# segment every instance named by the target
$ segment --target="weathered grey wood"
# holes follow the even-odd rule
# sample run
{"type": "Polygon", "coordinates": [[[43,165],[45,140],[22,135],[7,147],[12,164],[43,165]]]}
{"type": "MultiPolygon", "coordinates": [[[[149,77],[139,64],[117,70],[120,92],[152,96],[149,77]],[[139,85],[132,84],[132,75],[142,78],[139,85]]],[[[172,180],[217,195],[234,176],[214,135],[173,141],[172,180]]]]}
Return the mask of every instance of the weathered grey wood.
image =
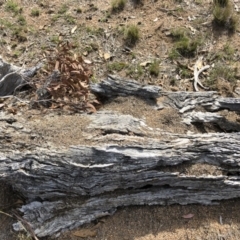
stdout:
{"type": "Polygon", "coordinates": [[[161,98],[156,107],[158,109],[169,107],[176,108],[182,113],[193,110],[197,107],[201,106],[205,108],[210,111],[214,111],[222,109],[227,109],[231,111],[240,111],[240,99],[232,98],[223,98],[218,95],[217,92],[212,91],[202,92],[167,92],[163,91],[161,87],[157,86],[149,85],[143,85],[136,81],[132,80],[128,80],[115,76],[110,75],[107,79],[97,84],[92,84],[91,87],[92,92],[101,97],[108,98],[113,98],[117,96],[129,96],[131,95],[140,97],[146,99],[154,99],[161,98]]]}
{"type": "Polygon", "coordinates": [[[130,96],[128,95],[136,96],[144,98],[156,98],[162,95],[160,93],[162,89],[162,88],[158,86],[148,85],[143,85],[138,82],[134,80],[128,80],[115,76],[109,75],[107,79],[97,84],[93,84],[90,86],[93,93],[105,98],[112,98],[118,96],[130,96]]]}
{"type": "Polygon", "coordinates": [[[219,127],[220,128],[225,131],[233,131],[240,132],[240,124],[236,122],[232,122],[228,121],[225,117],[222,116],[217,113],[203,112],[197,112],[194,111],[190,112],[183,114],[183,122],[187,124],[187,125],[191,125],[193,123],[214,123],[218,125],[219,127]]]}
{"type": "MultiPolygon", "coordinates": [[[[0,122],[0,138],[3,139],[0,146],[0,178],[13,186],[16,191],[26,198],[27,202],[21,209],[24,219],[28,221],[38,236],[56,235],[63,231],[71,229],[100,217],[113,214],[118,207],[134,205],[160,205],[197,203],[202,204],[215,204],[218,200],[240,197],[240,179],[238,175],[240,171],[240,133],[188,134],[184,135],[167,133],[159,129],[150,128],[141,120],[128,115],[121,115],[111,112],[100,112],[95,115],[83,116],[89,118],[89,125],[85,135],[86,139],[94,138],[91,145],[73,146],[69,148],[57,147],[51,144],[38,146],[31,144],[24,149],[16,150],[14,144],[9,144],[5,136],[10,137],[18,130],[18,134],[27,135],[32,132],[21,123],[20,117],[16,122],[8,123],[9,116],[1,115],[5,120],[0,122]],[[183,173],[187,167],[199,163],[219,169],[217,174],[213,175],[202,174],[198,175],[183,173]],[[98,136],[92,137],[95,130],[101,130],[98,136]]],[[[15,224],[15,229],[19,229],[20,224],[15,224]]]]}
{"type": "MultiPolygon", "coordinates": [[[[28,128],[28,123],[23,117],[10,115],[0,112],[0,179],[9,184],[26,199],[26,204],[20,208],[24,219],[29,222],[35,232],[39,237],[56,235],[62,232],[76,227],[100,217],[113,214],[118,207],[134,205],[152,205],[189,204],[193,203],[206,204],[214,204],[219,200],[240,197],[240,129],[238,123],[231,123],[217,113],[211,113],[224,108],[234,111],[239,111],[239,99],[227,98],[220,98],[216,92],[163,92],[159,86],[144,86],[135,81],[121,79],[110,75],[107,80],[91,86],[92,91],[103,97],[111,99],[117,96],[126,96],[133,95],[147,99],[156,99],[157,109],[166,108],[174,108],[183,113],[182,118],[188,125],[194,122],[210,122],[217,123],[224,131],[238,131],[234,133],[219,133],[199,134],[189,133],[184,135],[169,133],[162,129],[151,128],[141,119],[112,112],[98,112],[92,115],[84,115],[89,121],[82,138],[88,143],[69,147],[57,146],[50,142],[37,144],[33,142],[23,143],[20,139],[28,139],[37,134],[28,128]],[[195,173],[188,174],[186,169],[197,164],[216,169],[215,174],[195,173]],[[196,107],[202,107],[210,112],[193,112],[196,107]],[[18,141],[12,141],[16,136],[20,137],[18,141]]],[[[20,224],[16,223],[13,228],[20,229],[20,224]]]]}
{"type": "Polygon", "coordinates": [[[16,89],[27,83],[28,78],[33,76],[41,66],[41,64],[38,65],[38,66],[27,69],[24,69],[10,64],[6,62],[0,57],[0,97],[10,95],[14,93],[16,89]]]}

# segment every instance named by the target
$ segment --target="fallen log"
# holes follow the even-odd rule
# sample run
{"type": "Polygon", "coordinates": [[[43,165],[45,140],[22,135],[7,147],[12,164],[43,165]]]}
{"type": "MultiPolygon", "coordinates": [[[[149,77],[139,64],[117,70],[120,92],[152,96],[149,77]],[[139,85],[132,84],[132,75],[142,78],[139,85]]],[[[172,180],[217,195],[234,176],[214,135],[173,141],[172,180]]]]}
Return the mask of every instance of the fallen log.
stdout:
{"type": "Polygon", "coordinates": [[[169,107],[178,109],[182,113],[193,110],[197,107],[201,106],[205,108],[209,111],[215,111],[223,109],[227,109],[231,111],[240,111],[240,99],[236,98],[223,98],[218,95],[216,91],[198,92],[167,92],[163,91],[161,87],[157,86],[149,85],[150,86],[143,85],[136,81],[131,80],[127,80],[116,76],[109,75],[106,79],[101,82],[97,84],[93,84],[90,86],[93,93],[99,96],[104,98],[111,99],[118,96],[136,96],[147,100],[150,99],[159,99],[158,103],[155,107],[158,109],[169,107]]]}
{"type": "MultiPolygon", "coordinates": [[[[0,178],[10,185],[26,199],[26,204],[20,208],[24,219],[30,224],[36,235],[40,237],[56,235],[63,231],[69,230],[100,217],[113,214],[118,207],[134,205],[152,205],[189,204],[193,203],[206,204],[215,204],[218,200],[240,197],[240,179],[238,175],[240,171],[239,145],[240,137],[239,133],[232,133],[190,134],[184,135],[167,133],[163,131],[150,128],[141,120],[128,115],[120,115],[116,113],[105,112],[86,116],[89,120],[89,125],[85,135],[86,139],[90,137],[94,131],[101,130],[91,145],[73,146],[69,148],[44,145],[25,146],[24,149],[14,150],[15,146],[4,140],[6,135],[11,138],[17,129],[18,133],[24,135],[29,133],[25,126],[21,127],[16,121],[12,123],[11,131],[5,126],[10,124],[5,115],[5,121],[1,121],[2,125],[0,137],[2,140],[0,158],[0,178]],[[203,169],[210,167],[214,169],[215,174],[210,174],[205,170],[201,173],[187,172],[187,168],[200,163],[203,169]],[[100,137],[103,144],[99,144],[98,137],[100,137]]],[[[20,224],[16,223],[14,228],[19,230],[20,224]]]]}
{"type": "MultiPolygon", "coordinates": [[[[112,214],[120,207],[136,205],[207,204],[215,204],[221,200],[240,197],[240,138],[238,122],[228,130],[235,131],[231,133],[222,132],[202,134],[190,132],[184,134],[170,133],[162,129],[149,127],[143,119],[136,118],[130,115],[125,115],[114,112],[101,111],[92,115],[80,115],[78,121],[87,121],[87,126],[82,135],[81,143],[69,147],[48,142],[35,142],[33,139],[42,137],[29,126],[27,118],[0,113],[0,179],[9,185],[25,199],[24,205],[19,209],[22,214],[22,218],[27,222],[38,237],[51,236],[58,236],[61,232],[72,229],[101,217],[112,214]]],[[[178,110],[188,125],[194,122],[210,122],[219,123],[227,120],[216,113],[207,113],[225,108],[235,111],[239,111],[239,99],[231,99],[221,98],[214,92],[199,92],[195,93],[181,92],[174,93],[162,92],[159,87],[151,86],[143,86],[134,81],[127,84],[120,79],[111,77],[91,88],[94,92],[110,99],[119,96],[126,96],[133,95],[146,99],[155,99],[157,108],[174,108],[178,110]],[[199,106],[204,108],[206,112],[198,113],[191,111],[199,106]]],[[[20,230],[22,225],[16,222],[13,229],[20,230]]]]}

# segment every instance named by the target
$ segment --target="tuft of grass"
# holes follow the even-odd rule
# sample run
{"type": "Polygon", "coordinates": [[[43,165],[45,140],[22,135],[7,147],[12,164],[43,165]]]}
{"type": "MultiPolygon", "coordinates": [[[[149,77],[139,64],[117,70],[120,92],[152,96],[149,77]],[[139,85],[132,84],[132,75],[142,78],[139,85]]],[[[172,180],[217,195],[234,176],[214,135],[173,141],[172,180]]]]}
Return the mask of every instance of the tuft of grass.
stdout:
{"type": "Polygon", "coordinates": [[[226,60],[232,60],[234,56],[235,51],[233,47],[231,45],[227,44],[226,43],[223,47],[224,57],[226,60]]]}
{"type": "Polygon", "coordinates": [[[30,240],[33,238],[31,236],[26,233],[20,233],[19,235],[18,233],[17,240],[30,240]]]}
{"type": "Polygon", "coordinates": [[[124,37],[126,44],[131,46],[136,44],[140,37],[140,31],[138,27],[139,26],[134,25],[130,25],[126,27],[124,31],[124,37]]]}
{"type": "Polygon", "coordinates": [[[16,15],[20,13],[21,13],[22,9],[19,7],[17,3],[12,0],[8,0],[6,3],[5,7],[6,11],[12,12],[16,15]]]}
{"type": "Polygon", "coordinates": [[[81,12],[82,14],[82,9],[81,8],[77,8],[76,11],[76,13],[80,14],[81,12]]]}
{"type": "Polygon", "coordinates": [[[89,53],[96,51],[99,49],[99,45],[96,43],[93,42],[91,43],[84,48],[84,50],[88,52],[89,53]]]}
{"type": "Polygon", "coordinates": [[[60,40],[58,35],[54,35],[52,36],[51,36],[50,40],[52,43],[59,44],[60,40]]]}
{"type": "Polygon", "coordinates": [[[98,80],[95,75],[92,75],[90,78],[90,82],[93,83],[98,83],[98,80]]]}
{"type": "Polygon", "coordinates": [[[76,22],[74,18],[74,17],[69,14],[65,14],[64,17],[65,21],[70,24],[75,24],[76,22]]]}
{"type": "Polygon", "coordinates": [[[179,28],[181,29],[173,29],[171,33],[174,43],[174,45],[170,53],[169,52],[169,57],[170,59],[174,59],[180,57],[180,56],[185,57],[194,57],[196,54],[198,48],[202,43],[202,39],[196,36],[196,37],[192,39],[188,36],[188,32],[186,30],[179,28]]]}
{"type": "Polygon", "coordinates": [[[113,62],[115,63],[111,63],[107,65],[107,70],[110,72],[118,71],[116,72],[118,72],[124,69],[125,67],[126,69],[127,64],[123,62],[113,62]]]}
{"type": "Polygon", "coordinates": [[[132,0],[132,1],[135,6],[142,5],[143,5],[143,0],[132,0]]]}
{"type": "Polygon", "coordinates": [[[30,15],[33,17],[37,17],[40,16],[40,12],[39,9],[34,8],[34,10],[33,8],[30,15]]]}
{"type": "Polygon", "coordinates": [[[232,15],[230,19],[229,20],[228,26],[226,27],[228,27],[228,31],[231,33],[233,33],[237,31],[239,24],[239,19],[236,15],[232,15]]]}
{"type": "Polygon", "coordinates": [[[60,17],[60,15],[58,14],[57,14],[53,15],[53,17],[51,19],[52,22],[56,22],[60,17]]]}
{"type": "Polygon", "coordinates": [[[13,38],[17,39],[19,43],[20,42],[24,42],[27,41],[27,34],[26,34],[28,31],[26,26],[14,24],[15,25],[12,25],[11,29],[13,38]]]}
{"type": "Polygon", "coordinates": [[[92,35],[99,36],[103,36],[104,34],[104,29],[100,27],[101,28],[98,28],[86,27],[86,32],[92,35]]]}
{"type": "Polygon", "coordinates": [[[187,34],[188,34],[186,30],[187,29],[182,28],[178,28],[176,29],[172,29],[171,32],[171,36],[174,41],[179,41],[184,39],[187,38],[187,34]]]}
{"type": "Polygon", "coordinates": [[[217,85],[218,79],[222,79],[228,82],[232,85],[235,85],[236,83],[237,68],[234,69],[226,65],[222,64],[217,64],[210,72],[210,74],[206,81],[207,85],[215,89],[217,88],[217,85]]]}
{"type": "Polygon", "coordinates": [[[65,4],[61,5],[61,6],[57,13],[60,14],[65,14],[67,12],[68,8],[69,7],[65,4]]]}
{"type": "Polygon", "coordinates": [[[183,78],[188,78],[192,77],[192,72],[187,68],[182,68],[180,71],[180,76],[183,78]]]}
{"type": "Polygon", "coordinates": [[[26,21],[25,17],[21,15],[17,18],[19,19],[17,20],[19,24],[23,26],[26,25],[27,22],[26,21]]]}
{"type": "Polygon", "coordinates": [[[111,5],[111,10],[113,13],[123,11],[125,7],[126,3],[126,0],[112,0],[111,5]]]}
{"type": "Polygon", "coordinates": [[[215,26],[222,28],[227,28],[230,33],[234,33],[237,30],[238,26],[238,19],[234,13],[234,9],[232,3],[229,1],[231,0],[216,0],[214,1],[213,12],[213,22],[215,26]]]}
{"type": "Polygon", "coordinates": [[[158,76],[160,71],[159,62],[158,60],[154,60],[149,66],[149,70],[148,68],[150,75],[158,77],[156,76],[158,76]]]}
{"type": "Polygon", "coordinates": [[[7,20],[5,19],[0,19],[0,25],[2,25],[10,29],[13,27],[13,24],[7,20]]]}
{"type": "Polygon", "coordinates": [[[135,79],[137,79],[143,75],[144,71],[142,67],[143,66],[139,66],[141,65],[139,64],[135,65],[132,65],[128,66],[126,74],[128,75],[126,76],[129,76],[135,79]]]}
{"type": "Polygon", "coordinates": [[[229,5],[229,0],[215,0],[213,1],[214,5],[219,5],[221,7],[225,7],[229,5]]]}
{"type": "Polygon", "coordinates": [[[228,44],[223,45],[223,48],[215,52],[209,56],[208,61],[212,62],[213,61],[217,62],[216,61],[216,60],[221,62],[222,60],[226,61],[224,60],[230,61],[234,60],[234,56],[235,50],[230,44],[231,43],[226,43],[228,44]]]}

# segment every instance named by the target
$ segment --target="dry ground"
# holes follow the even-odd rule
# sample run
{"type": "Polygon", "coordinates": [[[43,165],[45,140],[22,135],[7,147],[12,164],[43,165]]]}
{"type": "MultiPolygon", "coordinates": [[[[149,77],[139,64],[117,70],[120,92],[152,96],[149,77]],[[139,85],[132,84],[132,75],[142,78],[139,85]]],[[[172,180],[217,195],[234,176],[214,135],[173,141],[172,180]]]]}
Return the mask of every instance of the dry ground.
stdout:
{"type": "MultiPolygon", "coordinates": [[[[211,74],[212,68],[202,79],[205,86],[209,86],[211,90],[218,90],[221,95],[238,97],[240,48],[239,31],[232,35],[228,33],[226,29],[217,29],[212,26],[212,1],[204,0],[191,0],[187,1],[175,0],[151,1],[143,0],[141,5],[136,5],[131,1],[127,1],[124,11],[117,13],[111,13],[111,0],[99,1],[67,0],[63,1],[29,0],[0,1],[0,44],[1,56],[10,62],[20,66],[29,66],[45,61],[45,56],[49,54],[49,49],[54,49],[61,39],[70,41],[76,45],[75,51],[83,55],[85,59],[90,61],[89,67],[94,71],[91,81],[96,82],[105,78],[109,72],[125,77],[130,77],[147,84],[153,84],[162,86],[164,90],[181,91],[192,91],[192,71],[187,68],[193,66],[198,56],[203,55],[205,64],[225,66],[228,72],[236,68],[234,79],[211,74]],[[189,38],[201,41],[194,57],[170,57],[172,50],[175,46],[172,36],[173,30],[184,28],[188,32],[189,38]],[[135,46],[127,47],[124,38],[124,29],[130,24],[134,24],[140,29],[140,38],[135,46]],[[158,76],[151,74],[150,67],[152,62],[156,62],[159,70],[158,76]],[[124,66],[119,70],[119,65],[124,66]]],[[[120,240],[195,239],[240,239],[240,203],[238,199],[224,202],[217,206],[197,206],[135,207],[120,209],[115,215],[83,227],[78,233],[83,236],[83,229],[90,229],[85,235],[91,234],[96,235],[85,239],[120,240]],[[192,219],[184,219],[182,215],[194,214],[192,219]]],[[[177,112],[170,110],[156,111],[141,100],[133,98],[119,98],[112,102],[106,102],[102,108],[106,110],[113,110],[145,119],[149,126],[161,128],[171,132],[185,133],[190,130],[196,132],[201,130],[194,126],[190,129],[180,122],[180,117],[177,112]]],[[[87,123],[83,120],[80,125],[76,116],[55,116],[47,119],[33,111],[26,114],[29,118],[29,125],[44,136],[40,141],[47,141],[55,139],[55,144],[78,144],[82,130],[87,123]],[[59,126],[53,125],[57,118],[59,126]],[[73,125],[78,131],[71,131],[73,125]]],[[[4,240],[27,239],[27,237],[18,235],[11,230],[12,219],[0,213],[0,239],[4,240]]],[[[0,210],[7,212],[15,203],[20,204],[19,197],[3,186],[0,190],[0,210]]],[[[74,232],[62,236],[58,239],[82,239],[74,232]]],[[[234,114],[226,113],[234,122],[238,118],[234,114]]],[[[201,132],[216,131],[214,127],[210,126],[201,132]]],[[[235,7],[240,7],[240,2],[235,0],[235,7]]]]}

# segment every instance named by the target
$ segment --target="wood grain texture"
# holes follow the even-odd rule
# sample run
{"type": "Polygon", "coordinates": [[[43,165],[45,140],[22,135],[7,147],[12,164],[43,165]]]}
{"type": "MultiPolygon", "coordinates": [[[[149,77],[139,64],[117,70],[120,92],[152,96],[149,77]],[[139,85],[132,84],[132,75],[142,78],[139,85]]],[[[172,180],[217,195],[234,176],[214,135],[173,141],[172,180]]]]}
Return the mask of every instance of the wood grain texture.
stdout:
{"type": "MultiPolygon", "coordinates": [[[[95,114],[83,116],[88,119],[88,126],[84,133],[84,137],[88,143],[69,147],[55,145],[50,142],[37,145],[30,141],[26,143],[19,141],[8,143],[16,134],[23,139],[31,138],[33,132],[25,122],[21,122],[21,118],[3,113],[0,114],[0,179],[9,184],[26,199],[26,203],[20,208],[24,218],[31,226],[37,236],[56,236],[62,232],[104,216],[113,214],[120,207],[136,205],[207,204],[215,204],[220,200],[240,197],[240,135],[236,127],[233,133],[209,133],[205,134],[193,133],[181,134],[169,133],[161,129],[155,129],[150,127],[141,119],[113,112],[101,111],[95,114]],[[214,171],[198,171],[190,170],[201,165],[204,169],[210,168],[214,171]]],[[[111,93],[111,86],[115,84],[111,82],[108,86],[110,90],[104,90],[112,98],[122,91],[126,96],[129,94],[145,96],[160,97],[162,107],[172,107],[178,109],[180,113],[185,112],[182,116],[183,121],[188,119],[187,125],[193,122],[220,122],[225,119],[216,113],[204,113],[191,111],[199,105],[211,110],[226,108],[233,110],[238,110],[239,101],[235,99],[227,99],[219,98],[215,92],[180,93],[161,93],[157,87],[144,87],[144,91],[139,89],[134,92],[136,82],[127,85],[122,85],[111,93]]],[[[21,224],[17,223],[13,227],[18,230],[21,224]]],[[[101,84],[96,88],[102,88],[101,84]]]]}

